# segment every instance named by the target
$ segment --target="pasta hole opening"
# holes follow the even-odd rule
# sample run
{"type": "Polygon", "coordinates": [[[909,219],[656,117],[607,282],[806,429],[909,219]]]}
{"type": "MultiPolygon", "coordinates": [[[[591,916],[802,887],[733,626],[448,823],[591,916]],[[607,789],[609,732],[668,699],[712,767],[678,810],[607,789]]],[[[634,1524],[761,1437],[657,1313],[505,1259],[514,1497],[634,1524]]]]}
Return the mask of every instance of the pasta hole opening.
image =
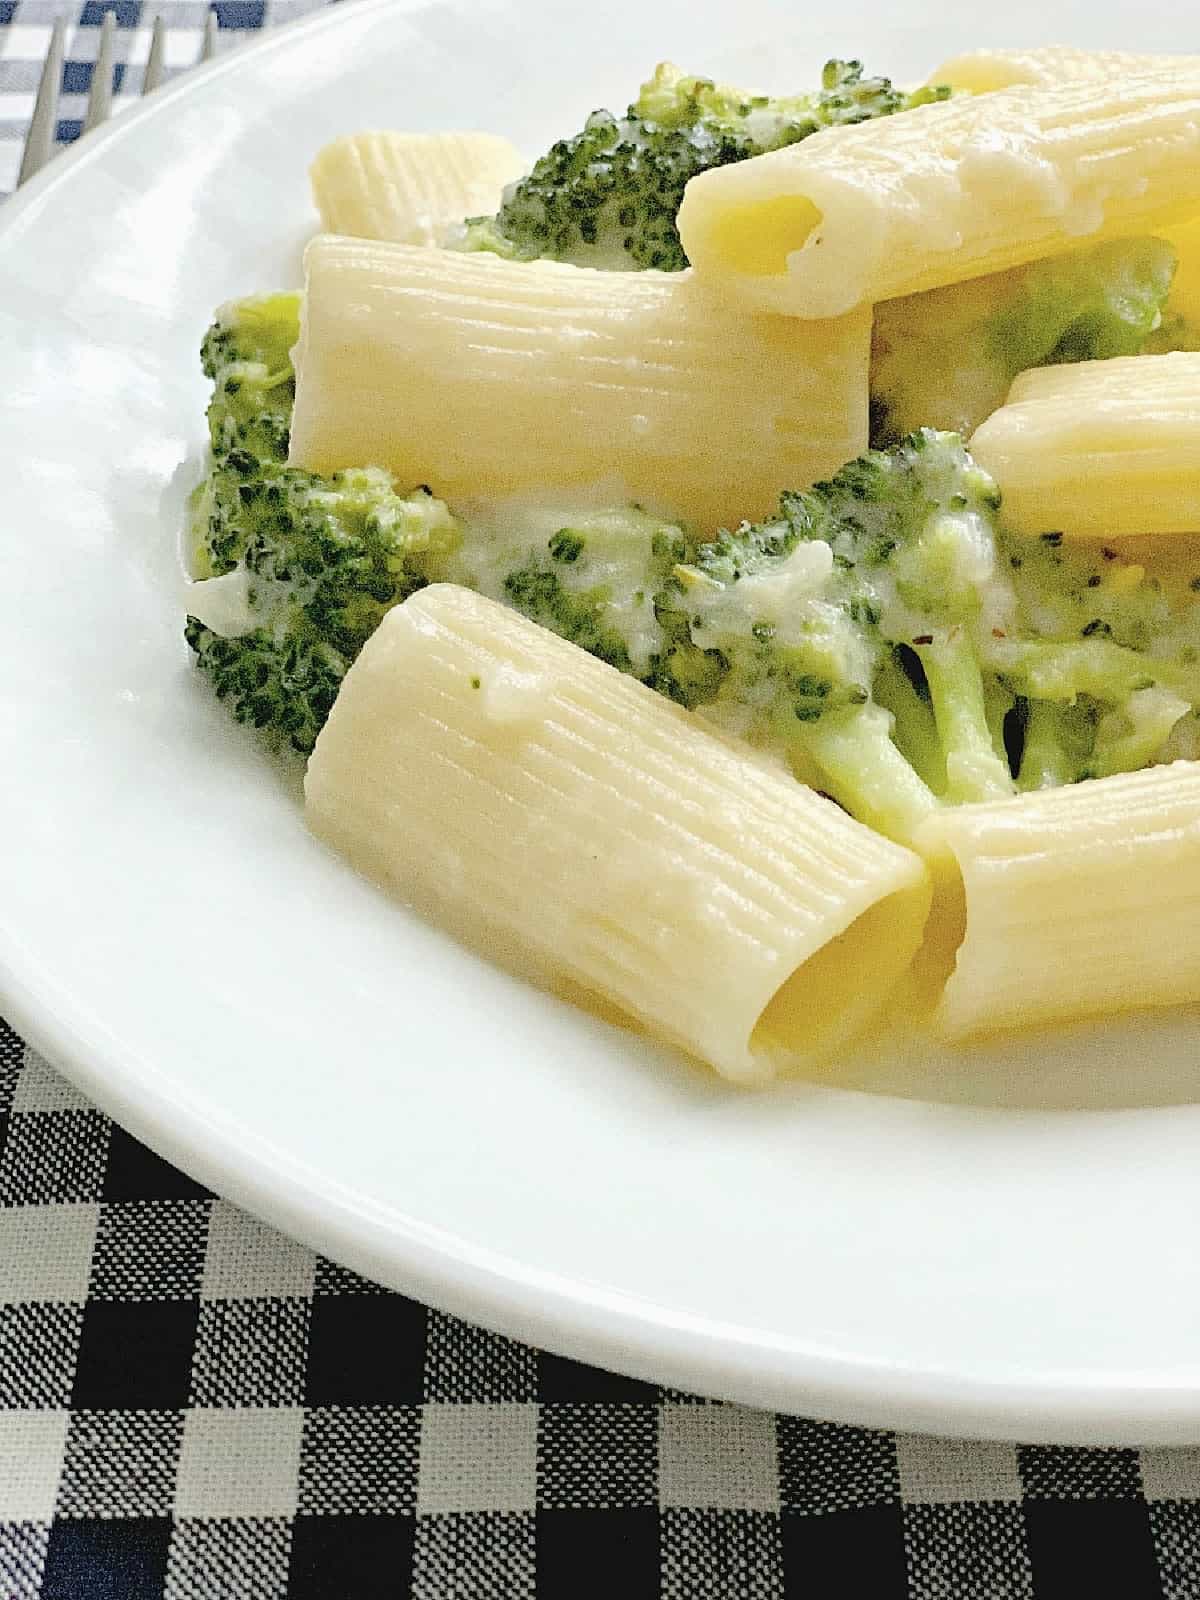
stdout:
{"type": "Polygon", "coordinates": [[[732,209],[721,216],[715,225],[712,242],[723,262],[731,270],[753,277],[784,276],[788,270],[788,257],[803,248],[823,220],[822,212],[805,196],[778,196],[762,203],[732,209]]]}
{"type": "Polygon", "coordinates": [[[830,1052],[855,1034],[882,1006],[916,953],[929,908],[928,881],[881,898],[793,972],[767,1003],[752,1031],[749,1046],[751,1056],[776,1060],[780,1066],[803,1065],[830,1052]]]}

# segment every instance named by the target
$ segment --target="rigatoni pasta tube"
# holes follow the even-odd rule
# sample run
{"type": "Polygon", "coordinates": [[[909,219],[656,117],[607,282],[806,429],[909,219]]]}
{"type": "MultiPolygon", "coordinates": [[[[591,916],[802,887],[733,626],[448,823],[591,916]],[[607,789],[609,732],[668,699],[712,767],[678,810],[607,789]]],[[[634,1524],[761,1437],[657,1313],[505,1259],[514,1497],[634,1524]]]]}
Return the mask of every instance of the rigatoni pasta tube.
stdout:
{"type": "Polygon", "coordinates": [[[505,187],[523,173],[526,164],[510,141],[488,133],[359,132],[334,141],[319,152],[309,172],[314,199],[325,230],[356,237],[424,245],[441,243],[449,227],[471,216],[497,211],[505,187]]]}
{"type": "Polygon", "coordinates": [[[753,1082],[821,1058],[858,1029],[881,1003],[919,946],[930,897],[926,870],[918,856],[871,833],[822,797],[711,736],[691,715],[581,650],[470,591],[440,584],[423,591],[389,613],[350,671],[311,759],[306,780],[307,813],[313,829],[376,881],[440,902],[457,920],[475,909],[488,928],[738,1081],[753,1082]]]}
{"type": "Polygon", "coordinates": [[[950,1037],[1162,1005],[1200,1001],[1200,762],[1178,763],[1026,794],[1002,802],[945,809],[926,823],[920,844],[932,854],[949,852],[961,873],[965,902],[965,935],[934,1021],[939,1032],[950,1037]]]}
{"type": "Polygon", "coordinates": [[[967,95],[858,125],[828,129],[794,146],[702,173],[689,182],[677,220],[683,245],[698,274],[746,304],[812,318],[839,316],[861,302],[885,300],[1008,268],[1096,240],[1187,220],[1200,212],[1200,62],[1185,57],[1181,66],[1159,66],[1123,80],[1071,80],[1052,88],[1020,86],[978,96],[967,95]]]}
{"type": "Polygon", "coordinates": [[[1050,367],[1022,373],[1012,385],[1006,403],[977,429],[970,444],[973,456],[997,480],[1003,499],[1003,518],[1011,529],[1031,535],[1051,531],[1074,537],[1116,538],[1149,533],[1200,532],[1200,354],[1172,353],[1050,367]]]}
{"type": "MultiPolygon", "coordinates": [[[[1115,51],[1088,51],[1070,47],[1047,47],[1030,50],[1006,49],[978,50],[949,59],[930,75],[929,82],[979,94],[1021,84],[1047,87],[1069,81],[1107,81],[1115,83],[1119,93],[1119,81],[1147,70],[1196,66],[1200,61],[1196,56],[1149,55],[1115,51]]],[[[1179,262],[1166,313],[1182,317],[1194,328],[1200,327],[1200,222],[1188,222],[1160,230],[1178,252],[1179,262]]]]}
{"type": "Polygon", "coordinates": [[[1110,81],[1165,67],[1177,67],[1190,58],[1194,65],[1198,58],[1116,51],[1091,51],[1062,45],[1023,50],[1002,48],[973,50],[946,60],[928,78],[930,85],[947,84],[957,90],[980,94],[1024,84],[1051,87],[1069,81],[1110,81]]]}
{"type": "Polygon", "coordinates": [[[866,446],[870,311],[820,326],[746,313],[713,300],[688,273],[621,273],[323,236],[309,246],[291,443],[293,463],[320,472],[368,462],[388,467],[405,483],[427,483],[448,500],[556,490],[615,479],[614,494],[684,518],[701,530],[768,514],[784,489],[805,487],[859,453],[866,446]]]}

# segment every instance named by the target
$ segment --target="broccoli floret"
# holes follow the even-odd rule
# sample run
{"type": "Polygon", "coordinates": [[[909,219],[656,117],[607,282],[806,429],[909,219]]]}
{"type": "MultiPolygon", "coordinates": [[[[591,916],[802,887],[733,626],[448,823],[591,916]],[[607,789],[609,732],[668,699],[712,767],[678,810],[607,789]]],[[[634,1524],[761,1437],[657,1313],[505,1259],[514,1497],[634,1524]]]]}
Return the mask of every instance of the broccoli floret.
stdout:
{"type": "Polygon", "coordinates": [[[297,292],[279,292],[271,295],[250,297],[228,303],[218,310],[215,321],[205,334],[201,347],[201,365],[206,376],[215,380],[222,368],[234,362],[260,363],[272,371],[291,367],[291,351],[298,339],[301,295],[297,292]]]}
{"type": "Polygon", "coordinates": [[[1168,689],[1156,685],[1132,692],[1121,706],[1100,717],[1097,722],[1091,751],[1085,771],[1087,776],[1100,777],[1138,769],[1152,763],[1163,749],[1176,726],[1191,710],[1189,702],[1168,689]]]}
{"type": "Polygon", "coordinates": [[[969,458],[958,435],[921,430],[889,453],[871,453],[825,486],[826,510],[840,524],[834,545],[848,562],[855,598],[887,646],[909,650],[920,665],[943,753],[946,798],[953,802],[992,799],[1012,791],[1011,774],[989,710],[989,684],[980,658],[980,637],[989,611],[1004,606],[997,589],[995,521],[1000,499],[993,481],[969,458]]]}
{"type": "Polygon", "coordinates": [[[457,563],[459,580],[522,612],[526,616],[687,706],[714,694],[723,663],[692,645],[686,623],[663,595],[670,576],[689,548],[684,530],[635,506],[576,515],[569,523],[552,520],[552,513],[529,514],[526,528],[501,541],[477,526],[457,563]]]}
{"type": "Polygon", "coordinates": [[[884,78],[865,77],[859,61],[830,61],[824,68],[821,88],[814,93],[780,98],[749,94],[660,64],[622,119],[603,109],[592,113],[581,132],[554,144],[525,177],[509,187],[497,217],[469,220],[458,242],[467,249],[489,249],[520,259],[551,258],[583,265],[624,269],[680,270],[688,264],[674,223],[687,181],[700,172],[786,146],[829,126],[865,121],[950,95],[947,88],[925,88],[906,95],[884,78]]]}
{"type": "Polygon", "coordinates": [[[546,532],[548,513],[531,514],[519,535],[499,541],[484,527],[473,527],[457,564],[457,579],[522,613],[687,708],[694,708],[715,698],[728,667],[720,652],[694,643],[674,573],[693,547],[683,527],[632,506],[580,514],[546,532]]]}
{"type": "Polygon", "coordinates": [[[347,669],[386,611],[442,572],[458,541],[458,527],[444,505],[424,489],[403,496],[389,473],[377,468],[352,469],[323,478],[285,465],[294,389],[290,352],[298,335],[298,295],[279,295],[225,307],[202,343],[202,364],[215,385],[209,416],[213,464],[191,507],[193,585],[185,636],[220,697],[228,701],[237,720],[254,725],[303,753],[311,750],[347,669]]]}
{"type": "Polygon", "coordinates": [[[784,495],[778,517],[722,534],[676,574],[692,616],[692,641],[718,648],[730,665],[715,708],[727,726],[785,749],[798,748],[820,768],[832,793],[856,815],[896,837],[909,837],[937,802],[932,783],[950,800],[981,799],[1011,791],[1012,781],[1002,750],[995,747],[977,638],[984,593],[994,574],[995,486],[966,454],[958,437],[925,432],[890,453],[871,452],[805,493],[784,495]],[[875,685],[897,671],[900,650],[919,664],[920,692],[909,684],[907,738],[897,738],[892,704],[902,698],[898,682],[878,700],[875,685]],[[916,761],[905,759],[900,743],[921,749],[916,761]]]}
{"type": "Polygon", "coordinates": [[[400,496],[391,475],[378,468],[352,469],[323,478],[266,462],[237,482],[237,508],[227,531],[242,551],[236,567],[193,587],[185,636],[221,698],[229,700],[236,719],[267,731],[304,754],[311,750],[347,670],[388,609],[435,577],[458,542],[458,527],[443,503],[424,490],[400,496]]]}
{"type": "Polygon", "coordinates": [[[728,667],[709,712],[738,733],[801,755],[820,770],[824,785],[855,815],[897,838],[909,839],[933,805],[999,798],[1014,791],[1014,762],[1023,788],[1135,769],[1159,758],[1180,719],[1200,700],[1200,600],[1194,592],[1170,597],[1162,583],[1116,553],[1065,549],[1060,535],[1030,542],[1004,534],[997,488],[954,435],[923,430],[889,451],[871,451],[810,491],[783,496],[778,517],[719,535],[676,572],[694,643],[718,650],[728,667]]]}
{"type": "Polygon", "coordinates": [[[994,672],[1018,695],[1024,741],[1017,780],[1022,788],[1037,788],[1140,767],[1160,757],[1176,724],[1200,695],[1200,605],[1185,584],[1169,584],[1135,559],[1111,547],[1069,544],[1052,532],[1039,539],[1011,538],[1004,542],[1012,600],[1011,626],[987,641],[985,653],[994,672]]]}
{"type": "Polygon", "coordinates": [[[255,460],[286,461],[294,399],[294,377],[290,353],[299,336],[300,296],[292,292],[234,302],[222,308],[202,342],[202,369],[215,385],[208,411],[209,433],[214,460],[221,463],[234,451],[255,460]]]}
{"type": "Polygon", "coordinates": [[[1059,534],[1051,533],[1037,539],[1013,538],[1009,546],[1009,577],[1019,608],[1021,633],[1040,638],[1069,639],[1102,638],[1138,651],[1147,650],[1168,631],[1177,608],[1162,581],[1139,561],[1122,554],[1119,548],[1067,542],[1059,534]]]}
{"type": "Polygon", "coordinates": [[[1069,695],[1070,682],[1042,680],[1042,687],[1060,692],[1053,698],[1022,700],[1023,728],[1018,784],[1021,789],[1040,789],[1142,768],[1161,758],[1176,726],[1191,711],[1191,702],[1143,675],[1134,680],[1140,687],[1131,688],[1128,675],[1119,666],[1116,674],[1089,673],[1082,679],[1099,693],[1082,691],[1069,695]]]}
{"type": "Polygon", "coordinates": [[[1033,367],[1140,353],[1161,323],[1176,264],[1175,248],[1160,238],[1111,241],[1014,269],[878,305],[875,315],[871,371],[873,443],[893,443],[918,427],[935,427],[967,434],[1003,403],[1009,386],[1018,373],[1033,367]]]}

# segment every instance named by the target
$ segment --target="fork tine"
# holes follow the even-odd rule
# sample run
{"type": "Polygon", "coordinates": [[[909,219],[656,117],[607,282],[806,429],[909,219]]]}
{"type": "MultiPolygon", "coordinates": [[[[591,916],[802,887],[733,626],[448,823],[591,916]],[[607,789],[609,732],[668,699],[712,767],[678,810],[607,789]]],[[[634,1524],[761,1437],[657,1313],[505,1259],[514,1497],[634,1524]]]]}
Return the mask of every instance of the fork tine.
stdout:
{"type": "Polygon", "coordinates": [[[165,77],[165,58],[166,28],[162,15],[158,13],[154,20],[147,60],[143,76],[142,93],[145,95],[160,87],[165,77]]]}
{"type": "Polygon", "coordinates": [[[219,25],[217,12],[210,10],[207,16],[199,60],[202,64],[214,58],[217,49],[218,31],[219,25]]]}
{"type": "Polygon", "coordinates": [[[115,12],[106,11],[102,24],[97,54],[93,69],[83,131],[88,132],[104,123],[111,115],[113,95],[113,65],[116,19],[115,12]]]}
{"type": "Polygon", "coordinates": [[[17,181],[18,187],[37,173],[49,160],[55,146],[56,111],[63,70],[65,27],[63,19],[59,18],[53,25],[48,52],[38,87],[34,110],[24,147],[17,181]]]}

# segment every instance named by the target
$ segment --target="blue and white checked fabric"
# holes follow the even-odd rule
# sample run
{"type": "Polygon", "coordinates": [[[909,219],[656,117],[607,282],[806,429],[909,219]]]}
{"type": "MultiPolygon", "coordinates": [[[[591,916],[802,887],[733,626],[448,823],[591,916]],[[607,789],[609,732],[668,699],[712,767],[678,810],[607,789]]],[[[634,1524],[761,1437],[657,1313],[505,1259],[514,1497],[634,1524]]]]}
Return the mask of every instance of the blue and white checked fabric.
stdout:
{"type": "Polygon", "coordinates": [[[166,54],[168,76],[195,65],[209,11],[217,13],[222,48],[250,31],[292,20],[321,7],[326,0],[173,0],[21,0],[0,0],[0,198],[15,187],[23,138],[32,113],[36,91],[54,20],[62,17],[68,25],[58,136],[64,144],[79,136],[104,12],[115,11],[118,22],[114,113],[138,99],[155,15],[161,15],[168,28],[166,54]]]}
{"type": "Polygon", "coordinates": [[[0,1600],[557,1600],[588,1593],[628,1600],[1190,1600],[1200,1597],[1200,1451],[1064,1449],[963,1443],[813,1422],[706,1401],[583,1366],[475,1328],[372,1285],[263,1226],[159,1159],[103,1117],[0,1023],[0,1600]]]}
{"type": "MultiPolygon", "coordinates": [[[[1200,1600],[1200,1451],[1062,1449],[962,1443],[825,1424],[711,1403],[579,1365],[472,1327],[371,1285],[256,1222],[154,1156],[88,1104],[0,1022],[0,1600],[569,1600],[588,1591],[625,1600],[1164,1600],[1200,1600]]],[[[76,136],[104,10],[119,15],[120,102],[136,97],[154,13],[170,22],[168,64],[177,71],[195,62],[208,7],[199,0],[0,1],[0,194],[12,186],[53,17],[71,18],[59,137],[76,136]]],[[[304,15],[323,0],[217,0],[223,36],[304,15]]]]}

